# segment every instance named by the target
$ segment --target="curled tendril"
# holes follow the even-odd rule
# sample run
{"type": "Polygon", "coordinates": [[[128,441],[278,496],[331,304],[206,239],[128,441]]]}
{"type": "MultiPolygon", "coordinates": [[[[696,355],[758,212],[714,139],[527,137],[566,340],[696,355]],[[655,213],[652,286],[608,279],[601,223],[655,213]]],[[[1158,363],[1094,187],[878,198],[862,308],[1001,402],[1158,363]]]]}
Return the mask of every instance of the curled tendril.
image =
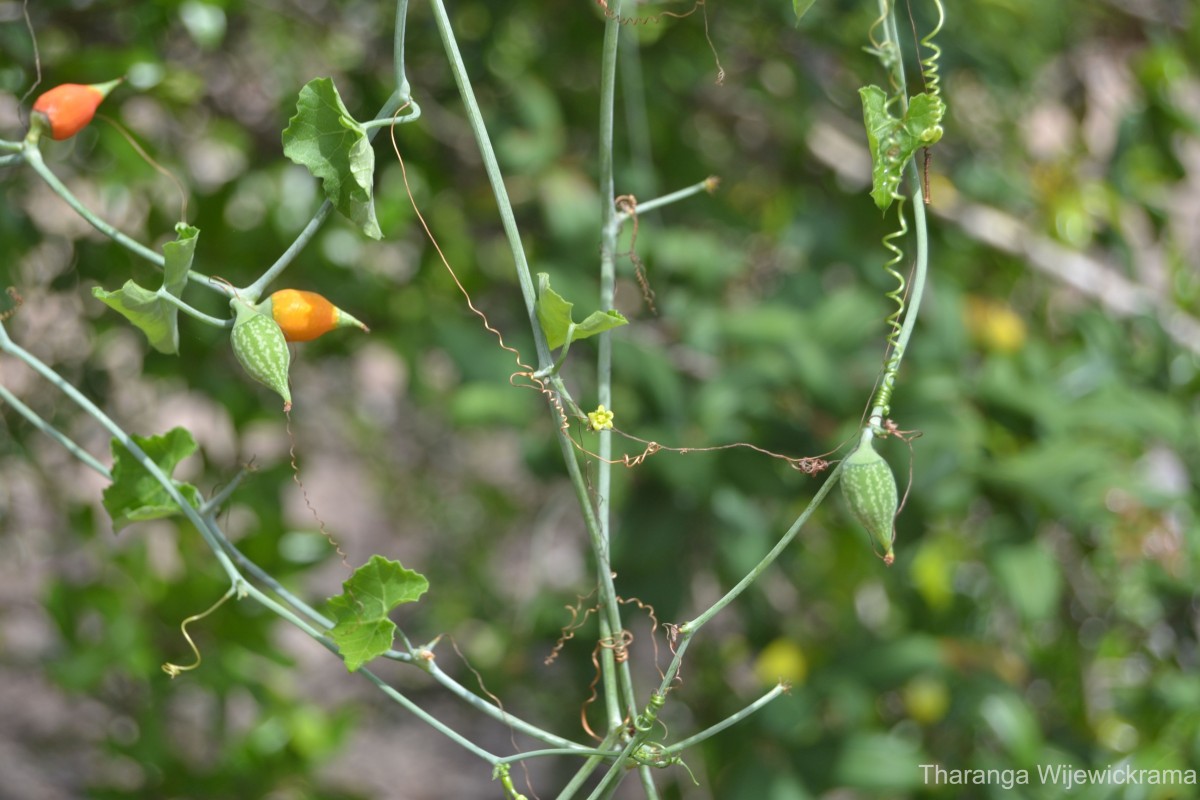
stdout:
{"type": "Polygon", "coordinates": [[[190,616],[182,621],[180,628],[182,634],[193,653],[195,658],[194,663],[189,665],[178,665],[169,662],[162,665],[163,671],[173,678],[177,677],[184,672],[195,669],[201,665],[202,659],[199,649],[186,628],[190,623],[203,619],[217,610],[235,594],[236,587],[231,587],[219,600],[206,610],[198,614],[190,616]]]}
{"type": "Polygon", "coordinates": [[[657,721],[659,710],[665,705],[666,699],[666,695],[656,692],[651,695],[650,700],[642,714],[638,715],[633,724],[634,729],[638,732],[645,733],[649,733],[657,721]]]}
{"type": "Polygon", "coordinates": [[[15,286],[8,286],[6,292],[13,302],[13,306],[0,313],[0,323],[4,322],[15,315],[24,302],[23,298],[18,291],[15,286]]]}
{"type": "Polygon", "coordinates": [[[710,34],[706,0],[695,0],[692,8],[685,12],[663,11],[656,15],[636,16],[623,16],[609,7],[609,0],[596,0],[605,17],[623,26],[657,25],[665,18],[684,19],[692,15],[699,9],[703,19],[705,36],[713,55],[717,72],[716,84],[723,84],[725,73],[710,34]]]}
{"type": "Polygon", "coordinates": [[[700,785],[692,771],[682,759],[677,756],[667,757],[664,745],[658,742],[646,742],[638,747],[631,755],[630,759],[633,763],[658,769],[663,769],[673,766],[681,766],[688,774],[692,781],[696,786],[700,785]]]}
{"type": "Polygon", "coordinates": [[[938,21],[932,30],[920,39],[920,45],[929,50],[930,54],[920,61],[925,92],[934,98],[940,98],[940,79],[938,62],[941,55],[941,48],[933,41],[944,25],[945,13],[941,0],[933,0],[938,13],[938,21]]]}
{"type": "Polygon", "coordinates": [[[596,0],[598,5],[602,10],[605,17],[613,20],[622,25],[631,26],[658,24],[666,17],[677,19],[683,19],[692,15],[698,9],[704,6],[704,0],[698,0],[689,11],[681,12],[663,11],[656,15],[636,16],[624,16],[620,15],[609,7],[608,0],[596,0]]]}
{"type": "Polygon", "coordinates": [[[885,319],[890,330],[887,339],[887,348],[888,356],[878,390],[873,405],[882,408],[885,415],[890,411],[890,401],[902,353],[898,340],[901,329],[901,320],[905,307],[905,292],[907,285],[905,277],[897,268],[904,260],[904,252],[895,242],[907,234],[908,228],[904,210],[905,197],[894,190],[892,196],[897,203],[899,228],[884,236],[881,241],[884,247],[894,255],[882,267],[896,282],[896,287],[884,295],[896,304],[895,311],[885,319]]]}
{"type": "Polygon", "coordinates": [[[870,44],[865,51],[878,58],[887,71],[893,88],[898,88],[895,72],[895,67],[899,60],[899,52],[897,44],[890,36],[885,36],[881,42],[877,35],[879,29],[885,27],[888,19],[892,12],[892,6],[889,1],[881,9],[880,15],[872,23],[867,33],[870,44]]]}

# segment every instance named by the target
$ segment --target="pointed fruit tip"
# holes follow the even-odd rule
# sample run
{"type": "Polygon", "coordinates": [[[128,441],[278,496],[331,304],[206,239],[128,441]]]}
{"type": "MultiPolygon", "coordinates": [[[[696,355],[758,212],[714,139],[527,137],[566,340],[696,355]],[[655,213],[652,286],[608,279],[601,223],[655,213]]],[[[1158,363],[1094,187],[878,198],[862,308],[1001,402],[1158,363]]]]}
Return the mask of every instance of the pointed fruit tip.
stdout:
{"type": "Polygon", "coordinates": [[[97,90],[104,98],[115,88],[127,79],[123,76],[112,80],[94,84],[90,84],[90,88],[97,90]]]}
{"type": "Polygon", "coordinates": [[[337,315],[334,327],[356,327],[367,333],[371,332],[368,326],[353,316],[341,309],[337,308],[337,315]]]}

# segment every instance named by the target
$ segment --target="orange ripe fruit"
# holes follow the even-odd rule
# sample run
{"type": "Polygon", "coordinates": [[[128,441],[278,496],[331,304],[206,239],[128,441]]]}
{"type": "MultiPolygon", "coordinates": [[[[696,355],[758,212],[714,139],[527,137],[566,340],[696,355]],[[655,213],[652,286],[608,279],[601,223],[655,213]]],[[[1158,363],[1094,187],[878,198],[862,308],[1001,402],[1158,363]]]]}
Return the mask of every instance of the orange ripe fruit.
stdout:
{"type": "Polygon", "coordinates": [[[122,79],[94,85],[64,84],[54,87],[38,97],[33,106],[33,112],[41,117],[48,124],[51,137],[56,140],[64,140],[76,134],[91,121],[99,104],[122,79]]]}
{"type": "Polygon", "coordinates": [[[283,289],[272,294],[261,310],[268,312],[283,331],[286,340],[290,342],[301,342],[313,340],[337,327],[357,327],[365,331],[369,331],[366,325],[335,306],[321,295],[313,292],[291,289],[283,289]]]}

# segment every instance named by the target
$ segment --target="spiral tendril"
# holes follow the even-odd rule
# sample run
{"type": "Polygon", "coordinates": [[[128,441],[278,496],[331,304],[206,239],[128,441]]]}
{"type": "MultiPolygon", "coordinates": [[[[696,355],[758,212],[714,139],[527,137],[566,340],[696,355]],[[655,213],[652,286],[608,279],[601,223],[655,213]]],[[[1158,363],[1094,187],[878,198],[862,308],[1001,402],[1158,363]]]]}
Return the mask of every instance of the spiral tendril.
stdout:
{"type": "Polygon", "coordinates": [[[945,14],[941,0],[933,0],[938,13],[938,20],[933,29],[920,39],[920,45],[930,51],[929,55],[920,61],[925,92],[931,96],[940,99],[940,79],[938,62],[940,58],[942,50],[933,40],[941,30],[944,24],[945,14]]]}
{"type": "Polygon", "coordinates": [[[881,244],[894,255],[882,267],[897,282],[895,287],[884,296],[896,304],[895,310],[886,319],[886,325],[890,328],[887,338],[887,356],[883,375],[880,382],[873,405],[882,408],[882,412],[885,416],[890,410],[890,401],[902,353],[898,340],[901,329],[901,318],[904,313],[907,282],[904,276],[897,268],[904,260],[904,252],[895,242],[907,234],[908,228],[904,210],[905,196],[894,190],[892,196],[897,203],[899,227],[882,238],[881,244]]]}
{"type": "Polygon", "coordinates": [[[894,90],[899,88],[895,68],[899,60],[900,55],[897,43],[889,36],[885,36],[881,42],[876,33],[880,28],[884,28],[892,11],[892,6],[889,2],[882,7],[880,16],[873,21],[867,33],[870,44],[865,50],[879,59],[889,76],[889,83],[894,90]]]}

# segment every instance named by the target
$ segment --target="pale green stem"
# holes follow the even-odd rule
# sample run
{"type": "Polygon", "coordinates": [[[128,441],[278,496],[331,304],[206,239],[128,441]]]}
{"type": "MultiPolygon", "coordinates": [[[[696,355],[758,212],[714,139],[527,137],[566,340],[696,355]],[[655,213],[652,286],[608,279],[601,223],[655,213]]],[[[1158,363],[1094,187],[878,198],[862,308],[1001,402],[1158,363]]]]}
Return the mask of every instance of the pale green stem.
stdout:
{"type": "Polygon", "coordinates": [[[51,188],[57,194],[73,209],[96,229],[131,251],[161,268],[166,264],[163,256],[129,237],[87,209],[46,165],[39,150],[31,143],[24,151],[25,160],[51,188]]]}
{"type": "MultiPolygon", "coordinates": [[[[39,150],[34,143],[29,143],[23,151],[25,160],[56,194],[91,225],[109,238],[162,269],[165,263],[165,257],[133,239],[100,218],[83,205],[46,165],[39,150]]],[[[189,279],[219,293],[228,295],[228,291],[223,285],[211,283],[208,276],[193,270],[188,273],[189,279]]]]}
{"type": "Polygon", "coordinates": [[[410,86],[406,76],[405,59],[406,26],[409,0],[397,0],[395,15],[393,42],[393,63],[395,87],[395,91],[398,97],[408,99],[411,94],[410,86]]]}
{"type": "MultiPolygon", "coordinates": [[[[609,760],[607,756],[594,755],[589,757],[557,796],[555,800],[568,800],[574,797],[583,786],[591,775],[604,761],[609,760]]],[[[597,748],[602,751],[606,751],[618,741],[621,732],[615,730],[609,732],[597,748]]]]}
{"type": "MultiPolygon", "coordinates": [[[[909,161],[909,170],[914,201],[910,204],[913,210],[913,225],[916,241],[916,255],[912,281],[910,287],[906,310],[901,329],[896,341],[894,351],[887,365],[888,370],[898,371],[909,341],[914,331],[922,301],[928,274],[928,262],[929,256],[927,222],[924,205],[921,199],[922,189],[920,172],[915,159],[909,161]]],[[[884,410],[882,406],[875,406],[870,413],[869,425],[874,431],[881,427],[884,410]]]]}
{"type": "Polygon", "coordinates": [[[615,751],[608,751],[591,748],[550,748],[540,750],[528,751],[500,758],[500,763],[513,763],[534,758],[562,755],[573,756],[596,756],[602,758],[612,758],[619,754],[615,751]]]}
{"type": "MultiPolygon", "coordinates": [[[[248,302],[257,302],[265,289],[273,281],[289,266],[314,237],[320,228],[332,213],[334,209],[332,202],[326,199],[309,222],[285,251],[258,279],[248,286],[237,291],[238,295],[248,302]]],[[[396,91],[387,101],[376,115],[375,120],[386,120],[389,124],[394,113],[406,100],[396,91]]],[[[377,135],[380,127],[374,127],[366,132],[369,142],[377,135]]]]}
{"type": "Polygon", "coordinates": [[[564,403],[567,410],[572,414],[578,418],[586,417],[586,413],[579,407],[570,394],[560,376],[554,375],[551,382],[551,385],[564,403]]]}
{"type": "MultiPolygon", "coordinates": [[[[248,558],[228,540],[217,525],[210,513],[205,519],[223,551],[229,555],[244,571],[314,623],[327,630],[333,627],[333,621],[322,615],[282,586],[277,580],[248,558]]],[[[212,501],[204,507],[211,505],[212,501]]]]}
{"type": "Polygon", "coordinates": [[[174,483],[128,434],[88,398],[39,359],[14,342],[9,336],[4,325],[0,322],[0,349],[22,360],[67,396],[73,402],[97,420],[155,479],[207,542],[233,585],[237,585],[245,581],[234,565],[220,548],[219,542],[213,538],[202,516],[180,493],[174,483]]]}
{"type": "MultiPolygon", "coordinates": [[[[899,369],[918,317],[928,274],[928,236],[925,209],[921,200],[923,193],[919,168],[914,154],[907,166],[910,174],[916,250],[913,278],[909,292],[904,319],[893,350],[884,369],[894,375],[899,369]]],[[[881,14],[887,17],[883,27],[885,32],[885,46],[889,41],[896,54],[900,54],[900,42],[893,4],[890,0],[880,0],[881,14]]],[[[874,432],[880,431],[883,420],[884,408],[879,404],[872,408],[867,426],[874,432]]],[[[894,79],[899,87],[906,87],[906,77],[903,59],[898,56],[892,66],[894,79]]],[[[907,93],[900,91],[901,114],[907,111],[908,104],[907,93]]]]}
{"type": "Polygon", "coordinates": [[[443,0],[430,0],[436,23],[471,127],[490,182],[513,259],[519,284],[525,304],[538,354],[538,369],[547,369],[553,361],[536,315],[536,291],[510,201],[492,145],[444,5],[443,0]]]}
{"type": "MultiPolygon", "coordinates": [[[[296,607],[327,630],[333,623],[292,595],[233,546],[210,516],[202,517],[178,492],[171,481],[144,452],[109,418],[97,407],[38,359],[11,340],[4,326],[0,323],[0,349],[25,362],[101,423],[162,486],[203,536],[224,568],[239,596],[248,596],[303,631],[332,652],[338,653],[337,645],[320,630],[262,592],[243,578],[230,561],[227,552],[290,604],[296,607]]],[[[401,705],[462,746],[492,764],[498,763],[497,757],[479,748],[428,714],[367,670],[363,668],[360,672],[401,705]]],[[[112,477],[106,468],[64,436],[48,426],[0,385],[0,396],[24,414],[36,425],[64,445],[83,462],[105,476],[112,477]]],[[[552,735],[489,706],[493,716],[521,731],[573,752],[572,742],[552,735]]],[[[475,696],[442,674],[439,681],[465,698],[475,696]]],[[[430,670],[437,678],[440,670],[430,670]]]]}
{"type": "MultiPolygon", "coordinates": [[[[478,746],[417,705],[369,669],[362,667],[356,671],[389,697],[399,703],[412,714],[457,744],[493,765],[498,764],[498,757],[478,746]]],[[[244,593],[298,627],[331,652],[338,653],[337,645],[327,636],[298,617],[289,609],[276,602],[248,583],[242,583],[244,593]]]]}
{"type": "Polygon", "coordinates": [[[630,147],[631,173],[640,183],[636,191],[649,193],[657,191],[657,183],[653,160],[650,125],[647,113],[645,86],[638,37],[635,30],[625,30],[621,42],[621,66],[620,71],[622,94],[624,101],[624,120],[630,147]]]}
{"type": "Polygon", "coordinates": [[[610,765],[607,771],[588,796],[587,800],[601,800],[610,796],[615,790],[627,773],[626,764],[633,753],[644,742],[646,735],[640,733],[627,741],[618,756],[610,765]]]}
{"type": "MultiPolygon", "coordinates": [[[[536,292],[501,172],[442,0],[430,0],[436,23],[446,52],[497,203],[502,223],[508,240],[537,350],[539,370],[547,370],[554,363],[536,315],[536,292]]],[[[569,437],[559,430],[558,435],[561,451],[585,521],[596,557],[602,603],[606,609],[601,621],[601,635],[606,638],[621,629],[618,612],[616,625],[612,624],[611,610],[616,604],[606,545],[600,533],[600,527],[569,437]]],[[[610,720],[616,719],[618,726],[622,718],[618,705],[614,711],[615,695],[609,688],[609,677],[616,666],[611,647],[601,648],[602,671],[605,676],[606,700],[610,720]]],[[[559,422],[556,409],[550,408],[557,429],[559,422]]]]}
{"type": "MultiPolygon", "coordinates": [[[[485,700],[464,687],[440,669],[435,662],[426,662],[420,665],[444,687],[477,710],[520,732],[554,747],[556,752],[569,754],[588,755],[598,751],[578,745],[570,740],[557,736],[521,719],[485,700]]],[[[519,755],[501,760],[508,761],[519,760],[519,755]]]]}
{"type": "Polygon", "coordinates": [[[310,220],[280,257],[255,281],[247,287],[237,290],[237,295],[250,304],[257,302],[266,287],[273,281],[288,267],[315,236],[318,231],[334,210],[334,204],[326,198],[310,220]]]}
{"type": "Polygon", "coordinates": [[[570,349],[572,335],[576,325],[573,322],[568,325],[567,337],[559,352],[559,356],[549,368],[539,370],[532,376],[537,379],[541,379],[557,375],[562,365],[564,364],[570,349]]]}
{"type": "MultiPolygon", "coordinates": [[[[677,202],[695,195],[701,192],[711,191],[714,179],[710,177],[696,184],[656,198],[637,203],[636,212],[640,214],[649,211],[677,202]]],[[[617,216],[619,221],[623,222],[633,216],[630,212],[619,212],[617,216]]]]}
{"type": "Polygon", "coordinates": [[[756,566],[722,597],[709,608],[692,620],[679,626],[680,639],[676,646],[676,653],[663,678],[659,691],[664,694],[669,691],[681,664],[683,655],[692,637],[709,621],[756,581],[789,545],[839,479],[843,465],[839,464],[816,493],[804,510],[776,544],[756,566]]]}
{"type": "Polygon", "coordinates": [[[683,751],[707,739],[733,725],[745,719],[787,691],[788,687],[780,683],[770,691],[749,705],[727,718],[705,730],[663,749],[663,755],[670,756],[683,751]]]}
{"type": "Polygon", "coordinates": [[[461,735],[427,712],[366,668],[361,668],[358,672],[372,682],[382,691],[420,719],[465,749],[493,766],[501,762],[501,758],[483,749],[461,735]]]}
{"type": "MultiPolygon", "coordinates": [[[[269,586],[287,602],[303,611],[325,628],[332,628],[332,623],[312,610],[301,601],[293,596],[259,567],[248,559],[229,542],[211,515],[232,493],[247,472],[243,469],[222,491],[204,503],[199,510],[206,526],[213,537],[238,563],[269,586]]],[[[80,461],[107,479],[112,480],[111,471],[70,439],[47,423],[8,391],[4,386],[0,385],[0,398],[9,403],[39,429],[61,444],[80,461]]]]}
{"type": "Polygon", "coordinates": [[[67,436],[51,425],[9,391],[6,387],[0,384],[0,399],[6,402],[40,431],[56,441],[75,457],[91,469],[111,481],[111,474],[109,470],[89,453],[67,436]]]}
{"type": "MultiPolygon", "coordinates": [[[[229,561],[231,555],[287,602],[327,630],[333,623],[289,593],[269,575],[247,559],[230,543],[211,518],[203,519],[178,494],[167,478],[147,456],[93,405],[55,374],[10,340],[0,325],[0,347],[25,361],[60,388],[108,428],[163,486],[206,539],[227,571],[240,594],[247,595],[305,632],[332,652],[337,653],[337,646],[319,630],[245,581],[229,561]]],[[[485,703],[431,664],[430,673],[448,689],[500,721],[550,744],[560,745],[565,752],[576,752],[576,746],[570,741],[546,732],[485,703]]],[[[470,751],[491,763],[497,763],[497,757],[476,746],[429,715],[398,692],[365,669],[359,671],[391,697],[420,718],[470,751]]],[[[330,208],[323,207],[293,246],[255,285],[267,283],[285,267],[329,214],[330,208]]],[[[60,195],[101,230],[126,246],[133,241],[88,213],[47,169],[48,183],[63,190],[60,195]]],[[[223,325],[224,321],[208,316],[169,295],[167,300],[193,316],[213,324],[223,325]]],[[[161,266],[161,257],[134,242],[135,250],[161,266]]],[[[213,509],[233,492],[233,484],[211,505],[205,510],[213,509]]],[[[413,661],[409,654],[388,652],[398,660],[413,661]]],[[[91,466],[107,474],[102,465],[92,459],[91,466]]],[[[80,451],[75,454],[86,461],[91,456],[80,451]]],[[[382,113],[390,114],[398,107],[397,103],[382,113]]],[[[73,444],[59,434],[59,438],[69,447],[73,444]]]]}
{"type": "MultiPolygon", "coordinates": [[[[334,627],[334,622],[314,609],[279,583],[276,579],[247,557],[234,545],[225,536],[212,515],[220,504],[219,494],[206,502],[202,508],[207,511],[206,521],[213,535],[220,543],[222,548],[243,571],[262,584],[286,603],[322,629],[328,630],[334,627]]],[[[389,649],[380,656],[406,663],[414,660],[409,653],[389,649]]],[[[235,480],[245,474],[244,469],[235,480]]]]}
{"type": "Polygon", "coordinates": [[[215,525],[215,520],[210,518],[232,495],[251,470],[243,467],[230,481],[201,505],[200,514],[215,525]]]}
{"type": "MultiPolygon", "coordinates": [[[[607,542],[601,538],[601,526],[576,456],[574,446],[568,436],[559,429],[559,442],[564,461],[581,510],[597,564],[596,568],[601,594],[605,594],[615,602],[615,590],[613,586],[611,566],[608,555],[607,542]]],[[[613,647],[600,647],[600,658],[606,710],[610,720],[609,729],[616,730],[622,727],[624,717],[620,710],[615,674],[616,663],[613,647]]],[[[610,641],[614,629],[605,615],[601,615],[599,621],[600,634],[603,641],[610,641]]],[[[560,377],[553,377],[553,386],[565,390],[560,377]]],[[[556,410],[552,410],[556,426],[560,423],[556,410]]],[[[602,597],[601,604],[607,605],[602,597]]]]}
{"type": "Polygon", "coordinates": [[[894,75],[901,98],[901,110],[907,110],[907,99],[905,70],[895,11],[895,5],[894,0],[880,0],[881,12],[887,15],[885,26],[886,38],[885,42],[890,41],[895,57],[893,67],[894,75]]]}
{"type": "MultiPolygon", "coordinates": [[[[383,656],[418,666],[428,673],[441,685],[478,710],[518,731],[558,748],[564,752],[576,753],[583,748],[512,715],[485,701],[444,673],[436,663],[415,658],[410,654],[397,651],[390,651],[383,656]]],[[[325,630],[333,628],[333,622],[290,593],[259,566],[247,558],[217,528],[216,535],[223,547],[251,576],[260,581],[287,603],[325,630]]],[[[251,584],[246,582],[244,592],[302,630],[335,654],[339,654],[336,644],[323,633],[264,595],[251,584]]],[[[208,523],[215,528],[215,523],[209,518],[208,523]]]]}
{"type": "MultiPolygon", "coordinates": [[[[615,254],[620,225],[615,208],[614,157],[614,112],[616,76],[619,49],[621,1],[613,0],[609,5],[610,14],[605,23],[600,78],[598,180],[601,197],[600,310],[614,309],[615,293],[615,254]]],[[[596,493],[596,505],[599,530],[594,546],[600,580],[600,601],[604,610],[600,622],[601,633],[606,639],[624,630],[610,564],[611,534],[612,432],[603,429],[599,433],[596,493]]],[[[633,716],[637,711],[630,667],[626,659],[617,663],[617,685],[606,678],[605,685],[610,728],[621,727],[626,715],[633,716]],[[615,688],[620,690],[620,700],[612,693],[615,688]]],[[[612,409],[612,334],[606,331],[598,337],[597,392],[599,404],[612,409]]]]}
{"type": "Polygon", "coordinates": [[[315,627],[288,608],[267,595],[248,581],[242,581],[240,594],[251,598],[280,617],[298,628],[322,645],[334,653],[338,652],[337,645],[326,635],[326,631],[315,627]]]}
{"type": "Polygon", "coordinates": [[[369,133],[377,129],[388,128],[395,124],[397,125],[415,122],[421,117],[421,110],[414,100],[408,99],[408,104],[410,111],[404,114],[386,118],[380,118],[362,123],[362,128],[369,133]]]}
{"type": "Polygon", "coordinates": [[[234,320],[217,318],[200,311],[172,294],[164,288],[160,288],[157,293],[157,297],[175,306],[189,316],[213,326],[228,329],[233,327],[234,320]]]}
{"type": "Polygon", "coordinates": [[[23,141],[13,141],[0,139],[0,151],[17,152],[22,151],[25,145],[23,141]]]}

